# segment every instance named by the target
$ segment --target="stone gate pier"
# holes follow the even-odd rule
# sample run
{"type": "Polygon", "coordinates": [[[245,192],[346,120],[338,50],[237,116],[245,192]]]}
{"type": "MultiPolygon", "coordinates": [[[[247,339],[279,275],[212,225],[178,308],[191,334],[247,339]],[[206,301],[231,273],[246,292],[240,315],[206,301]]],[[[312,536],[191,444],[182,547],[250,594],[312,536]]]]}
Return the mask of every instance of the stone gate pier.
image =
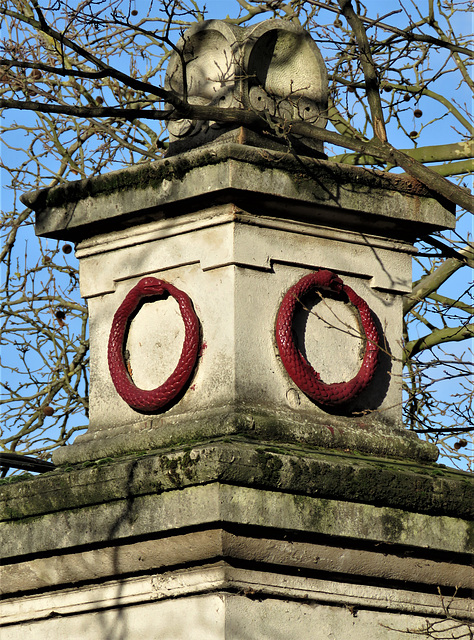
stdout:
{"type": "MultiPolygon", "coordinates": [[[[141,638],[161,640],[406,639],[425,629],[427,638],[462,637],[470,618],[472,481],[469,475],[436,464],[437,449],[403,428],[401,417],[402,298],[411,288],[411,261],[417,237],[454,226],[454,210],[412,179],[327,161],[321,144],[292,135],[290,126],[286,136],[211,122],[181,121],[169,125],[170,145],[166,159],[26,195],[23,200],[36,211],[38,235],[74,242],[80,265],[80,287],[90,312],[90,414],[87,432],[55,453],[55,471],[1,488],[2,571],[1,640],[54,638],[110,640],[141,638]]],[[[170,59],[166,85],[195,103],[246,109],[326,126],[327,75],[317,46],[305,32],[289,23],[273,20],[243,29],[212,20],[191,28],[179,43],[181,54],[170,59]]]]}

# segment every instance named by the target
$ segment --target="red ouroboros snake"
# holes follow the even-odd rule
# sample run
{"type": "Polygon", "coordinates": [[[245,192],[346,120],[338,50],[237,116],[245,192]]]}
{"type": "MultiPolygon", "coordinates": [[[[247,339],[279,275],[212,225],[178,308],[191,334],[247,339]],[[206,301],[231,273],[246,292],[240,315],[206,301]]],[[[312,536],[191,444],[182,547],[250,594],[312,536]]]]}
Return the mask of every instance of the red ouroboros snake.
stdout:
{"type": "Polygon", "coordinates": [[[321,405],[333,406],[344,404],[356,397],[369,383],[373,377],[377,366],[379,338],[372,313],[366,302],[349,287],[335,274],[328,270],[320,270],[304,277],[297,283],[289,289],[284,297],[277,315],[276,328],[276,338],[281,358],[288,373],[297,386],[313,400],[321,405]],[[357,308],[366,337],[366,345],[364,357],[359,371],[355,377],[348,381],[329,384],[322,382],[319,374],[310,365],[295,344],[292,331],[292,326],[297,303],[306,294],[311,290],[328,291],[338,295],[342,301],[347,299],[357,308]]]}
{"type": "Polygon", "coordinates": [[[183,389],[193,370],[197,360],[200,338],[199,321],[195,313],[190,299],[187,294],[165,281],[152,277],[145,277],[129,292],[118,309],[114,316],[108,344],[108,362],[110,374],[117,392],[126,403],[135,410],[148,413],[159,410],[167,405],[183,389]],[[124,359],[124,340],[131,314],[135,311],[143,298],[154,296],[162,296],[166,292],[178,302],[185,327],[185,334],[183,348],[177,366],[169,378],[160,386],[152,390],[144,390],[137,387],[133,382],[128,372],[124,359]]]}

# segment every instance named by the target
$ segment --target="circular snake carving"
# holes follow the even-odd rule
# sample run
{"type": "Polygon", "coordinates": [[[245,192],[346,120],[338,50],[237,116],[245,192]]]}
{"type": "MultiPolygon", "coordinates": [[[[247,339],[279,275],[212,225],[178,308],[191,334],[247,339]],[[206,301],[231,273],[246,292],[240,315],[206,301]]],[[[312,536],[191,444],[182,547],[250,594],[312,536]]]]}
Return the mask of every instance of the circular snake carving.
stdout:
{"type": "Polygon", "coordinates": [[[282,361],[288,373],[297,386],[310,398],[321,405],[333,406],[345,404],[363,391],[373,378],[377,366],[379,338],[372,313],[366,302],[349,287],[335,274],[328,270],[320,270],[304,277],[287,291],[279,308],[276,324],[276,339],[282,361]],[[319,374],[310,365],[295,344],[293,337],[292,328],[297,302],[311,290],[326,291],[336,295],[337,299],[350,302],[357,309],[366,338],[365,354],[359,371],[355,377],[348,381],[329,384],[322,382],[319,374]]]}
{"type": "Polygon", "coordinates": [[[129,292],[118,309],[114,316],[108,342],[108,362],[110,374],[116,390],[123,400],[132,408],[138,411],[147,413],[161,409],[174,399],[183,388],[191,375],[197,360],[200,338],[199,321],[195,313],[190,299],[187,294],[165,281],[152,277],[145,277],[129,292]],[[167,380],[160,386],[152,390],[144,390],[137,387],[129,374],[124,358],[125,336],[131,315],[137,308],[143,298],[165,295],[167,293],[172,296],[178,303],[185,328],[185,336],[181,354],[176,368],[167,380]]]}

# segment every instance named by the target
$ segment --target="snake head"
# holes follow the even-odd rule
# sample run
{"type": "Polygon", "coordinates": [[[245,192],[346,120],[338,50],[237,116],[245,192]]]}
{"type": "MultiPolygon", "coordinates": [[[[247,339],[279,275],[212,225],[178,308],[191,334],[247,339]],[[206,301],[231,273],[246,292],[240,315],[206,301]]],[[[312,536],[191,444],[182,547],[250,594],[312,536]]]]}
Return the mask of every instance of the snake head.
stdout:
{"type": "Polygon", "coordinates": [[[318,272],[318,277],[321,287],[326,288],[338,293],[341,292],[343,285],[343,281],[337,275],[332,272],[325,269],[318,272]]]}
{"type": "Polygon", "coordinates": [[[165,282],[154,277],[145,277],[138,283],[137,288],[139,289],[139,293],[144,296],[158,295],[162,295],[166,289],[165,282]]]}

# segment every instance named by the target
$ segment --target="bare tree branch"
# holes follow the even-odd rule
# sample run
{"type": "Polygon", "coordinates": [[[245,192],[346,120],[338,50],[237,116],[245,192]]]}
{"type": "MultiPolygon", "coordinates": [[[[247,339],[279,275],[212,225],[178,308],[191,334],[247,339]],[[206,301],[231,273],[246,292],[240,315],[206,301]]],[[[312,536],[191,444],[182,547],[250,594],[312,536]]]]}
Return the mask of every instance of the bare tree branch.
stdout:
{"type": "Polygon", "coordinates": [[[355,12],[352,6],[351,0],[338,0],[341,11],[349,23],[355,36],[360,53],[360,61],[364,74],[367,97],[371,113],[374,136],[382,142],[387,142],[387,137],[383,113],[379,90],[379,79],[377,75],[376,68],[372,57],[370,45],[362,22],[355,12]]]}
{"type": "MultiPolygon", "coordinates": [[[[446,48],[452,51],[474,58],[474,51],[466,47],[460,46],[444,38],[437,38],[427,35],[414,33],[411,29],[403,30],[391,25],[385,24],[382,20],[377,20],[364,17],[360,17],[361,21],[371,27],[376,26],[393,33],[410,42],[421,42],[442,48],[446,48]]],[[[309,4],[338,14],[342,11],[340,8],[318,0],[307,0],[309,4]]]]}
{"type": "Polygon", "coordinates": [[[110,117],[121,118],[132,121],[139,118],[158,120],[173,120],[185,118],[200,120],[212,120],[224,123],[231,123],[271,130],[282,137],[288,131],[313,139],[331,143],[380,158],[404,169],[410,176],[414,177],[433,191],[469,211],[474,212],[474,197],[467,191],[448,181],[431,169],[411,158],[388,143],[359,141],[310,124],[299,121],[289,123],[277,118],[265,118],[253,112],[239,109],[222,109],[217,107],[186,104],[173,97],[174,109],[162,111],[156,111],[148,109],[123,109],[112,107],[82,107],[44,104],[35,102],[21,102],[13,100],[0,99],[0,108],[11,108],[84,117],[110,117]]]}
{"type": "Polygon", "coordinates": [[[435,271],[424,278],[418,283],[414,287],[411,294],[407,295],[404,300],[403,310],[404,316],[408,313],[420,302],[437,290],[443,284],[459,269],[463,266],[471,263],[474,258],[474,248],[469,246],[457,251],[465,258],[465,262],[455,258],[450,258],[444,261],[435,271]]]}
{"type": "Polygon", "coordinates": [[[411,358],[420,352],[448,342],[459,341],[465,340],[474,337],[474,323],[459,327],[451,327],[432,331],[430,334],[421,338],[408,342],[405,346],[405,360],[411,358]]]}

